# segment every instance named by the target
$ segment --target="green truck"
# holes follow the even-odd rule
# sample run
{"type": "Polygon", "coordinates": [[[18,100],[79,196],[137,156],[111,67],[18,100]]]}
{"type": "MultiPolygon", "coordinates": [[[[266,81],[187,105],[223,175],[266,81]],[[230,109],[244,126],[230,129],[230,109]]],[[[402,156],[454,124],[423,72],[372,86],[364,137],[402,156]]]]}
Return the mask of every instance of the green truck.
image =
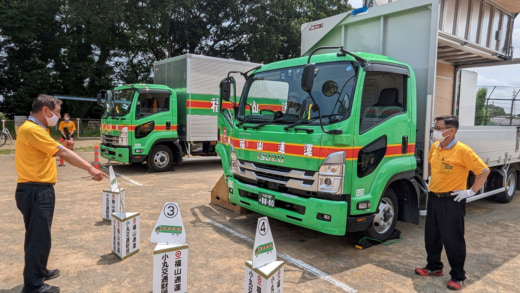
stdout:
{"type": "MultiPolygon", "coordinates": [[[[403,0],[371,8],[361,15],[342,14],[302,25],[302,57],[263,65],[249,73],[242,94],[237,96],[232,90],[237,80],[227,77],[220,84],[222,102],[231,101],[234,107],[219,109],[219,140],[217,151],[221,157],[231,202],[258,213],[299,226],[333,235],[343,235],[348,232],[362,232],[369,237],[384,241],[393,235],[397,220],[418,223],[420,215],[425,213],[428,167],[426,159],[431,142],[432,117],[443,114],[458,114],[461,125],[457,137],[472,147],[491,168],[492,173],[483,189],[472,200],[493,196],[499,201],[508,202],[513,198],[517,185],[517,172],[520,168],[519,131],[516,126],[493,127],[475,126],[475,106],[476,76],[464,71],[465,67],[510,61],[512,52],[499,49],[508,47],[514,13],[496,5],[492,8],[503,20],[496,29],[504,29],[504,36],[499,40],[474,42],[470,33],[464,35],[469,39],[458,42],[451,25],[458,22],[462,29],[465,22],[473,24],[473,18],[451,12],[453,1],[426,0],[416,1],[403,0]]],[[[469,11],[480,18],[469,6],[460,4],[459,11],[469,11]]],[[[488,24],[477,22],[483,29],[488,24]]],[[[474,5],[473,9],[486,9],[474,5]]]]}
{"type": "MultiPolygon", "coordinates": [[[[189,54],[154,62],[154,84],[132,84],[119,86],[111,90],[104,91],[98,96],[100,100],[104,100],[105,110],[101,122],[101,139],[100,152],[103,157],[109,160],[130,164],[146,163],[149,169],[160,172],[172,169],[173,164],[181,164],[184,156],[203,155],[214,155],[217,138],[217,115],[219,107],[218,86],[220,80],[225,77],[230,70],[237,70],[245,71],[254,68],[257,64],[232,60],[189,54]]],[[[242,83],[237,83],[237,90],[241,90],[242,83]]],[[[232,105],[224,103],[224,108],[232,105]]]]}

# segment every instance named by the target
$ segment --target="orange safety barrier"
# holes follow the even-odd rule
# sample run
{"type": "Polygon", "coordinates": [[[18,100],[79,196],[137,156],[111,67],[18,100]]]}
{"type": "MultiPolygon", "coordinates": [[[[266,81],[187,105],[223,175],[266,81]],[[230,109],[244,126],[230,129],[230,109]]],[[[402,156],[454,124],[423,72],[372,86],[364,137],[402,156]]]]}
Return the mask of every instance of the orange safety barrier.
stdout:
{"type": "Polygon", "coordinates": [[[100,165],[99,160],[99,147],[100,146],[96,145],[94,147],[94,159],[93,166],[97,169],[99,170],[100,165]]]}

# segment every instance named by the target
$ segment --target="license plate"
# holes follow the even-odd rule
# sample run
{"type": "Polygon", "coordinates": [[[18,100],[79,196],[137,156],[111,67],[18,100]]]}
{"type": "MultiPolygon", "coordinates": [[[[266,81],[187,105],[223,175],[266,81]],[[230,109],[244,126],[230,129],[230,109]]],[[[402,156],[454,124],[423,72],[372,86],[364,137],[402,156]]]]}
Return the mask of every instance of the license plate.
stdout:
{"type": "Polygon", "coordinates": [[[259,193],[258,200],[258,202],[262,205],[267,206],[273,208],[275,207],[275,199],[273,195],[271,195],[263,193],[259,193]]]}

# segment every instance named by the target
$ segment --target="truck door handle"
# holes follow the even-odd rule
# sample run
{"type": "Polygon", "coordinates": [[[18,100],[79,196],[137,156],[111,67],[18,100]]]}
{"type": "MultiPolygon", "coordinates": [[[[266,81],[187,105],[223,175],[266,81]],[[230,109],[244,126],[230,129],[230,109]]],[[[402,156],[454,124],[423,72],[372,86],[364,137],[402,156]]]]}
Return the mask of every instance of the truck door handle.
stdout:
{"type": "Polygon", "coordinates": [[[170,130],[171,128],[171,122],[166,122],[166,130],[170,130]]]}
{"type": "Polygon", "coordinates": [[[406,154],[408,151],[408,136],[403,136],[402,139],[402,148],[401,152],[402,154],[406,154]]]}

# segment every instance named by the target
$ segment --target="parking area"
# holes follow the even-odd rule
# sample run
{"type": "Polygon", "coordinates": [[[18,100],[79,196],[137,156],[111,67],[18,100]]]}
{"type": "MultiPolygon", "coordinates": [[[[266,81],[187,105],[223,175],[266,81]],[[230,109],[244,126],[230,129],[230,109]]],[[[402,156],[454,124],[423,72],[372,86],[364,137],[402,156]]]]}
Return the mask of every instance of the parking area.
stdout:
{"type": "MultiPolygon", "coordinates": [[[[189,248],[188,283],[189,292],[243,292],[244,274],[244,262],[251,259],[257,219],[262,216],[254,213],[238,214],[210,203],[210,191],[223,173],[219,160],[188,161],[171,172],[149,173],[144,165],[131,166],[114,164],[120,185],[126,189],[126,212],[140,212],[141,218],[140,252],[120,262],[111,252],[111,236],[110,223],[102,221],[102,190],[110,187],[108,180],[95,183],[85,171],[69,166],[58,168],[57,200],[53,225],[53,243],[49,265],[50,269],[59,268],[62,276],[48,283],[61,287],[62,292],[152,292],[154,243],[150,243],[151,232],[165,202],[178,202],[184,223],[189,248]]],[[[286,261],[284,287],[284,292],[446,292],[449,275],[442,277],[422,277],[414,275],[414,267],[426,265],[423,237],[424,217],[418,225],[399,223],[397,227],[402,233],[402,240],[389,246],[379,245],[363,250],[354,249],[356,238],[352,235],[341,237],[327,235],[269,219],[279,259],[286,261]]],[[[466,292],[520,292],[520,285],[516,279],[520,263],[520,199],[515,198],[510,204],[500,204],[490,200],[482,200],[468,204],[466,217],[467,273],[466,292]]],[[[14,199],[16,176],[13,154],[0,154],[0,292],[20,292],[22,287],[24,225],[14,199]]],[[[98,141],[78,141],[77,148],[87,150],[98,141]]],[[[80,155],[90,162],[94,157],[92,151],[78,151],[80,155]]],[[[106,165],[107,161],[101,158],[101,164],[106,165]]],[[[449,268],[444,254],[444,264],[449,268]]]]}

